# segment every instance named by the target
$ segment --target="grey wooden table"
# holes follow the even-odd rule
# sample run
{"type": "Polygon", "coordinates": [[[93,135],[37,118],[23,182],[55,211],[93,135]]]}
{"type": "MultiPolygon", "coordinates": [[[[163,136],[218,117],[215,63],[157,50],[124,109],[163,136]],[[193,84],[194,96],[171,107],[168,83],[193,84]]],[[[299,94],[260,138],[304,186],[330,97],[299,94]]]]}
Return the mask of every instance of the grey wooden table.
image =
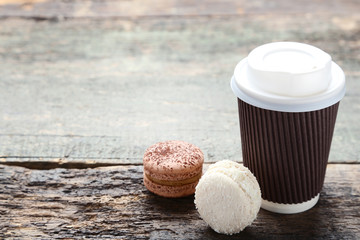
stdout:
{"type": "Polygon", "coordinates": [[[142,238],[165,239],[227,238],[210,230],[195,211],[192,197],[178,200],[163,199],[150,194],[142,184],[142,155],[148,146],[162,140],[179,139],[193,143],[203,150],[207,164],[224,159],[242,161],[236,99],[229,86],[234,66],[256,46],[272,41],[294,41],[312,44],[328,52],[346,73],[347,94],[341,102],[333,140],[326,179],[319,203],[314,209],[300,215],[284,216],[261,211],[255,223],[241,234],[230,238],[313,238],[353,239],[360,238],[359,208],[360,136],[359,118],[360,66],[360,1],[354,0],[324,2],[307,0],[296,2],[282,0],[266,1],[148,1],[80,1],[40,0],[22,1],[0,0],[0,164],[0,238],[110,238],[125,239],[142,238]]]}

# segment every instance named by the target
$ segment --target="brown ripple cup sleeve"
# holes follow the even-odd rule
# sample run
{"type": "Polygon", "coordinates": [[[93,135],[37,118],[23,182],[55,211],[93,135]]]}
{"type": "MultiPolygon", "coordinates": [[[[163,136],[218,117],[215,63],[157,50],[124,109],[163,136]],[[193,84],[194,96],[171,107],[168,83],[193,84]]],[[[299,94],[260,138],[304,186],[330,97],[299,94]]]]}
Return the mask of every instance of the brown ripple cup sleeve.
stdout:
{"type": "Polygon", "coordinates": [[[243,159],[244,165],[252,171],[259,181],[262,191],[262,198],[272,202],[287,204],[296,204],[305,202],[317,196],[323,186],[330,149],[339,103],[337,103],[327,108],[316,111],[297,113],[279,112],[258,108],[248,104],[238,99],[238,106],[243,159]]]}

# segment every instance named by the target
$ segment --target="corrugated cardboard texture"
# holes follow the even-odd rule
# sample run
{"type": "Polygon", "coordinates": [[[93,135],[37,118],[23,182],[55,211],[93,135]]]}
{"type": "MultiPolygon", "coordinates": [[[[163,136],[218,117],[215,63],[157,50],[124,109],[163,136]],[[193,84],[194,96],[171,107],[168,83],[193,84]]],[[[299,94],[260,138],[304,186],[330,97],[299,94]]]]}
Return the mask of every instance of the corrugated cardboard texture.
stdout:
{"type": "Polygon", "coordinates": [[[254,174],[259,182],[262,193],[262,198],[277,203],[299,203],[307,201],[314,197],[320,192],[323,185],[337,113],[339,103],[324,109],[309,112],[295,113],[273,111],[255,107],[244,102],[238,99],[239,115],[243,157],[244,165],[248,167],[254,174]]]}

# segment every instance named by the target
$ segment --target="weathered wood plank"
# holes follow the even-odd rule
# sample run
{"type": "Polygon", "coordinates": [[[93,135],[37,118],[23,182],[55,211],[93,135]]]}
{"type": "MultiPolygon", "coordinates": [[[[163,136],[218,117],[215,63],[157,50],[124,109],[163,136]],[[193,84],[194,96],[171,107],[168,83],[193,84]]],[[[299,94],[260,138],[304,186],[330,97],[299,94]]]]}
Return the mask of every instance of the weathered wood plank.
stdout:
{"type": "Polygon", "coordinates": [[[318,204],[312,209],[304,213],[293,215],[280,215],[261,210],[253,225],[245,229],[242,233],[231,236],[220,235],[211,230],[199,217],[194,205],[192,197],[177,199],[168,199],[156,196],[146,190],[142,182],[142,166],[124,166],[89,169],[71,169],[31,170],[19,167],[12,167],[0,165],[0,238],[17,239],[31,238],[35,239],[54,238],[76,238],[99,239],[111,238],[120,239],[254,239],[358,239],[360,235],[359,209],[360,201],[360,165],[349,165],[329,164],[327,170],[325,184],[318,204]]]}
{"type": "Polygon", "coordinates": [[[357,0],[338,0],[327,2],[321,1],[305,0],[297,2],[290,2],[285,0],[267,1],[255,1],[257,2],[243,0],[235,1],[231,0],[219,1],[208,0],[194,1],[165,0],[149,1],[145,3],[141,0],[123,1],[98,1],[94,0],[84,1],[44,0],[0,0],[0,16],[7,17],[30,17],[39,19],[66,18],[77,18],[88,17],[97,18],[120,17],[130,18],[160,16],[215,16],[253,14],[276,13],[299,14],[313,12],[339,14],[359,13],[360,7],[357,0]]]}
{"type": "Polygon", "coordinates": [[[359,94],[360,90],[360,49],[359,44],[360,16],[354,16],[311,14],[307,15],[256,15],[247,17],[205,18],[160,18],[137,20],[76,20],[56,22],[44,21],[39,22],[14,19],[0,19],[0,161],[37,161],[65,159],[69,161],[78,161],[82,159],[107,163],[140,163],[144,150],[155,142],[171,139],[181,139],[198,145],[205,153],[206,161],[211,162],[227,158],[241,161],[241,153],[236,101],[229,87],[229,81],[236,63],[255,47],[265,42],[285,40],[305,42],[318,46],[331,54],[336,62],[343,67],[347,75],[347,95],[341,103],[330,156],[330,162],[360,162],[360,126],[358,122],[360,118],[359,94]]]}

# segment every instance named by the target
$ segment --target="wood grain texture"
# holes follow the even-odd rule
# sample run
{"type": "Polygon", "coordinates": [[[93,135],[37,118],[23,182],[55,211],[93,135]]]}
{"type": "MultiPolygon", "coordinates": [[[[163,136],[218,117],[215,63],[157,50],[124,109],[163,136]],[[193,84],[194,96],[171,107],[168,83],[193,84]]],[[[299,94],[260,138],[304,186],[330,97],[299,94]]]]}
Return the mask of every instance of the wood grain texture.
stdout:
{"type": "Polygon", "coordinates": [[[327,169],[325,184],[318,204],[312,209],[304,213],[293,215],[280,215],[261,210],[255,222],[239,234],[231,236],[221,235],[212,231],[198,215],[193,202],[193,196],[179,199],[170,199],[159,197],[147,191],[142,182],[142,166],[127,166],[107,167],[91,169],[73,169],[31,170],[19,167],[0,166],[0,238],[15,239],[52,239],[56,238],[69,239],[85,238],[90,239],[201,239],[335,239],[358,239],[360,235],[359,213],[358,209],[360,202],[360,165],[330,164],[327,169]]]}
{"type": "MultiPolygon", "coordinates": [[[[224,159],[241,160],[240,135],[235,95],[230,90],[229,82],[236,63],[246,56],[256,46],[273,41],[292,41],[305,42],[319,47],[330,53],[335,61],[345,70],[347,77],[347,95],[341,103],[330,155],[330,162],[360,162],[360,127],[358,123],[360,116],[359,94],[360,90],[360,44],[359,40],[360,18],[358,14],[329,14],[324,12],[304,14],[287,14],[282,10],[283,14],[271,13],[242,16],[207,17],[160,17],[137,19],[74,19],[66,21],[38,21],[10,18],[0,20],[0,161],[14,162],[33,161],[69,162],[84,161],[95,161],[103,163],[140,163],[145,149],[156,142],[172,139],[178,139],[190,142],[200,147],[204,152],[206,162],[212,162],[224,159]]],[[[315,2],[314,3],[336,13],[339,9],[315,2]]],[[[57,2],[46,1],[33,4],[48,4],[55,7],[57,2]]],[[[79,4],[79,1],[64,1],[60,4],[79,4]]],[[[1,8],[18,6],[4,3],[1,8]]],[[[136,1],[118,1],[122,4],[133,2],[136,6],[136,1]]],[[[352,1],[343,4],[350,8],[352,1]]],[[[101,1],[95,1],[90,3],[99,5],[101,1]]]]}
{"type": "Polygon", "coordinates": [[[344,14],[357,13],[360,7],[357,0],[346,0],[342,1],[338,0],[327,2],[319,0],[304,0],[298,3],[291,3],[285,0],[259,1],[251,1],[241,0],[237,1],[229,0],[222,1],[210,0],[191,1],[165,0],[147,1],[145,4],[142,0],[120,1],[108,0],[98,1],[94,0],[82,1],[48,0],[0,0],[0,16],[7,17],[20,17],[40,19],[73,18],[106,18],[113,17],[132,18],[147,17],[170,16],[216,16],[239,15],[252,14],[279,13],[298,14],[311,12],[344,14]]]}

